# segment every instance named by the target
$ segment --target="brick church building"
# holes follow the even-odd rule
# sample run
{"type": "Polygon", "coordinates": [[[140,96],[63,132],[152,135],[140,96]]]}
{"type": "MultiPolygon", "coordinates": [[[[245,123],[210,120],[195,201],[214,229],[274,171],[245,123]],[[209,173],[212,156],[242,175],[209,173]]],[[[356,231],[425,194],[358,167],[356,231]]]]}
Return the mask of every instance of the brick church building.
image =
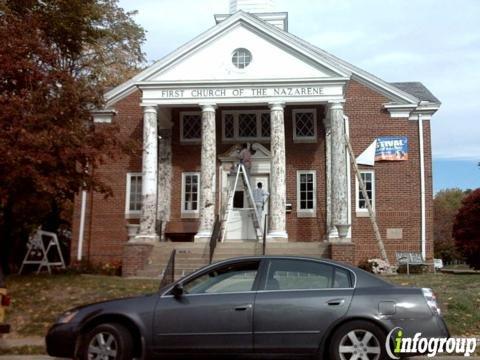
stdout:
{"type": "Polygon", "coordinates": [[[433,257],[432,170],[430,120],[441,104],[420,82],[389,83],[336,57],[288,32],[288,13],[273,11],[272,0],[230,0],[230,14],[215,15],[216,25],[180,47],[133,78],[106,93],[106,107],[92,114],[97,127],[119,126],[119,139],[135,139],[143,144],[143,153],[137,157],[118,156],[95,171],[112,187],[113,196],[107,199],[101,194],[84,191],[76,198],[73,226],[72,257],[98,262],[122,261],[124,275],[160,275],[173,250],[177,252],[180,275],[209,262],[210,241],[217,219],[223,220],[230,197],[233,203],[223,237],[214,250],[214,260],[237,255],[260,254],[264,239],[267,254],[297,254],[328,257],[353,263],[380,256],[368,211],[346,144],[349,139],[390,260],[394,263],[396,251],[418,252],[425,258],[433,257]],[[260,182],[268,195],[260,215],[265,239],[256,233],[247,189],[242,182],[233,192],[232,170],[238,162],[238,146],[246,142],[253,151],[249,181],[255,189],[260,182]]]}

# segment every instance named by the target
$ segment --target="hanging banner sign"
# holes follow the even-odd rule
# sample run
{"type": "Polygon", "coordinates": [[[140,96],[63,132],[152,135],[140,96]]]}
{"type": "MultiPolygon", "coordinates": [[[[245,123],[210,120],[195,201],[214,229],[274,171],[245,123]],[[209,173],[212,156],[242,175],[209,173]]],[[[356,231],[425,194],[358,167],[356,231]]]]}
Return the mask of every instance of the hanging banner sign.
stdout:
{"type": "Polygon", "coordinates": [[[380,137],[376,139],[375,161],[403,161],[408,160],[408,138],[405,136],[390,136],[386,137],[380,137]]]}

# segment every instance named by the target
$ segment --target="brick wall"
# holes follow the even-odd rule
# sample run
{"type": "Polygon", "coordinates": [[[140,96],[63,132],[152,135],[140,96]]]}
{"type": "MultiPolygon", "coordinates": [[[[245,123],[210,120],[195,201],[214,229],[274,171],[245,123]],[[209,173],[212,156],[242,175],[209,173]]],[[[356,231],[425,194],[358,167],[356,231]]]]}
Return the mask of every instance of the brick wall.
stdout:
{"type": "MultiPolygon", "coordinates": [[[[395,261],[395,251],[421,251],[420,215],[420,168],[418,122],[406,119],[392,119],[386,110],[382,109],[382,104],[389,102],[387,98],[364,86],[354,81],[350,81],[346,93],[345,113],[349,117],[351,142],[355,155],[360,154],[376,137],[392,135],[408,136],[409,144],[409,156],[408,161],[393,162],[376,162],[374,169],[375,173],[376,213],[381,233],[384,240],[390,261],[395,261]],[[403,239],[396,240],[386,239],[386,232],[388,228],[403,228],[403,239]]],[[[352,237],[356,245],[356,262],[379,255],[376,241],[369,218],[355,217],[355,179],[352,171],[352,237]]],[[[432,255],[432,239],[433,233],[432,220],[432,175],[430,133],[430,122],[424,121],[426,183],[427,229],[428,255],[432,255]]]]}
{"type": "MultiPolygon", "coordinates": [[[[123,260],[123,246],[127,241],[127,221],[125,217],[125,202],[126,176],[127,172],[141,172],[141,152],[136,156],[126,156],[119,152],[114,159],[105,159],[105,163],[95,171],[95,176],[98,176],[108,184],[114,195],[106,199],[103,194],[89,192],[87,199],[87,206],[83,250],[84,258],[96,262],[103,262],[123,260]]],[[[117,114],[113,119],[114,124],[118,125],[119,129],[118,137],[122,140],[132,140],[141,142],[143,129],[143,113],[140,107],[141,95],[138,91],[116,103],[115,108],[117,114]]],[[[73,223],[72,260],[77,253],[80,217],[80,195],[75,198],[75,205],[73,223]]],[[[96,126],[111,126],[107,124],[99,124],[96,126]]]]}
{"type": "MultiPolygon", "coordinates": [[[[351,141],[355,154],[360,154],[377,136],[404,135],[409,138],[409,160],[402,162],[377,162],[375,166],[376,210],[380,229],[391,261],[393,261],[395,251],[420,251],[420,182],[418,136],[418,122],[405,119],[392,119],[382,105],[389,101],[382,95],[354,81],[350,81],[346,90],[345,114],[349,117],[351,141]],[[387,228],[403,228],[403,239],[397,240],[386,239],[387,228]]],[[[292,212],[287,215],[287,230],[291,241],[321,241],[325,238],[326,206],[325,191],[325,135],[323,123],[324,106],[317,106],[317,143],[293,143],[292,106],[286,106],[285,113],[286,151],[287,171],[287,202],[292,204],[292,212]],[[298,218],[296,211],[296,170],[317,170],[317,216],[313,218],[298,218]]],[[[107,161],[96,173],[109,183],[114,195],[106,200],[103,195],[89,193],[87,205],[84,251],[85,256],[91,260],[99,262],[122,259],[127,238],[125,206],[126,172],[141,172],[141,155],[130,157],[119,155],[113,160],[107,161]]],[[[171,221],[198,221],[190,219],[181,219],[180,207],[181,201],[181,172],[200,171],[200,145],[186,145],[180,143],[179,111],[199,110],[199,108],[172,109],[173,128],[172,133],[172,192],[171,221]]],[[[140,92],[135,92],[114,105],[119,115],[114,117],[114,122],[119,125],[121,138],[142,141],[142,111],[140,107],[140,92]]],[[[352,172],[352,218],[354,249],[354,262],[379,255],[369,218],[355,217],[355,179],[352,172]]],[[[424,121],[427,228],[427,254],[432,257],[433,218],[432,213],[432,171],[429,121],[424,121]]],[[[80,200],[76,198],[73,224],[72,256],[76,254],[80,211],[80,200]]],[[[218,108],[217,113],[217,155],[226,151],[233,145],[221,143],[221,110],[230,108],[218,108]]]]}

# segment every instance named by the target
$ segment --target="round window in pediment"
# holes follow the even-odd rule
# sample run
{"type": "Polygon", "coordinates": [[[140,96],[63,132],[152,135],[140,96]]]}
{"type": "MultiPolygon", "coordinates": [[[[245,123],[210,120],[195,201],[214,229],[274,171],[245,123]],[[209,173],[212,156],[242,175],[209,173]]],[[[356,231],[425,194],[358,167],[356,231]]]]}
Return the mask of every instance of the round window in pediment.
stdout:
{"type": "Polygon", "coordinates": [[[252,58],[251,52],[248,50],[244,48],[237,48],[233,53],[232,58],[232,62],[237,68],[242,69],[246,68],[251,62],[252,58]]]}

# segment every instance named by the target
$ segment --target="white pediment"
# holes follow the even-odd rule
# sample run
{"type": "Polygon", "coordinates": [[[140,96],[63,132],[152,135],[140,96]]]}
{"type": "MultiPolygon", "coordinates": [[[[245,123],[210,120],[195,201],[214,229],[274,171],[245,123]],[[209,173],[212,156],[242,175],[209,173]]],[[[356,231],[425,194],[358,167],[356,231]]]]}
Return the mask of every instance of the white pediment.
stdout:
{"type": "Polygon", "coordinates": [[[184,45],[127,81],[105,93],[106,107],[112,107],[115,102],[140,88],[143,92],[142,103],[156,105],[193,104],[198,103],[199,97],[218,103],[231,104],[241,102],[264,103],[279,96],[304,102],[317,101],[331,101],[343,98],[343,86],[348,79],[353,78],[390,98],[396,104],[418,104],[417,98],[400,90],[394,86],[276,27],[249,13],[238,11],[184,45]],[[242,71],[232,64],[232,54],[236,48],[246,48],[252,53],[252,63],[242,71]],[[228,91],[220,94],[198,93],[198,88],[210,90],[209,86],[218,88],[222,86],[228,91]],[[238,95],[228,92],[229,86],[237,87],[238,95]],[[259,91],[258,87],[267,87],[265,92],[259,91]],[[245,92],[238,87],[248,87],[245,92]],[[280,88],[269,88],[273,86],[280,88]]]}
{"type": "Polygon", "coordinates": [[[160,82],[183,81],[181,82],[249,80],[281,80],[314,78],[319,79],[339,77],[340,75],[313,60],[274,40],[246,23],[238,22],[231,27],[226,29],[215,38],[188,53],[157,73],[153,74],[145,81],[160,82]],[[246,48],[252,53],[252,60],[249,66],[243,69],[238,69],[232,62],[232,55],[237,48],[246,48]]]}
{"type": "MultiPolygon", "coordinates": [[[[260,143],[251,143],[253,144],[248,143],[255,152],[252,156],[252,162],[259,161],[270,161],[271,157],[271,152],[260,143]]],[[[232,147],[222,154],[217,157],[223,162],[239,162],[239,149],[241,144],[237,144],[232,146],[232,147]]]]}

